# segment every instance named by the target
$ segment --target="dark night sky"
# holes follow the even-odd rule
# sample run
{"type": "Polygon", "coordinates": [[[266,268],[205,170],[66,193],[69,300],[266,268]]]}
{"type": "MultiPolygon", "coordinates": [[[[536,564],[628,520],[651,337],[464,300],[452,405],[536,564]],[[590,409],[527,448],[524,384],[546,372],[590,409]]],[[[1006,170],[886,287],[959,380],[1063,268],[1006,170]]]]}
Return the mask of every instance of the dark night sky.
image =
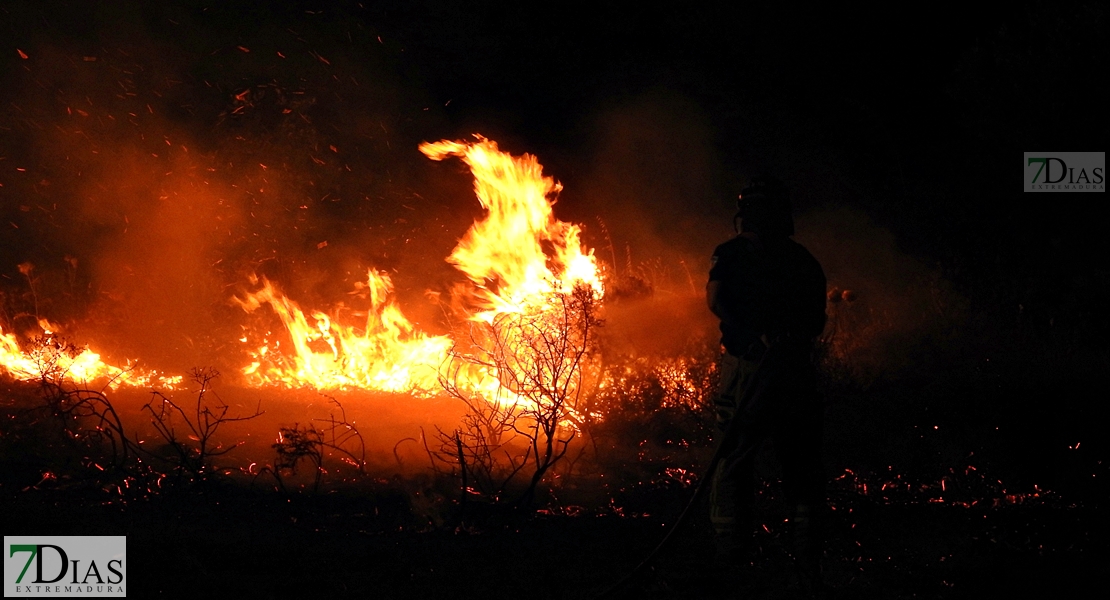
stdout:
{"type": "MultiPolygon", "coordinates": [[[[107,248],[134,253],[134,247],[115,243],[151,196],[173,187],[157,177],[189,170],[187,187],[208,172],[228,205],[229,239],[210,250],[246,256],[254,267],[295,271],[312,286],[312,271],[349,267],[350,257],[320,258],[319,242],[356,251],[360,264],[433,271],[429,261],[406,258],[396,244],[439,230],[455,231],[475,214],[429,196],[466,189],[459,167],[430,165],[414,150],[417,142],[482,132],[515,153],[532,152],[564,186],[559,215],[591,226],[601,217],[621,246],[667,244],[695,256],[707,252],[728,228],[729,205],[745,178],[772,172],[792,184],[798,213],[848,206],[892,232],[900,250],[940,268],[975,302],[994,307],[1036,298],[1046,313],[1070,312],[1087,320],[1107,293],[1106,245],[1085,201],[1018,197],[1016,155],[1030,149],[1089,150],[1107,138],[1105,118],[1105,7],[1094,2],[1026,3],[999,10],[962,4],[845,8],[784,3],[690,3],[656,7],[604,3],[577,11],[530,4],[439,2],[46,2],[0,4],[0,197],[5,227],[0,273],[17,282],[19,262],[45,264],[107,248]],[[128,173],[127,191],[109,190],[104,181],[120,171],[128,173]],[[295,259],[270,267],[277,245],[295,259]],[[270,186],[279,189],[276,199],[245,189],[270,186]],[[244,167],[267,161],[281,166],[263,173],[244,167]],[[172,158],[179,145],[190,146],[188,158],[172,158]],[[249,208],[252,220],[235,218],[249,208]]],[[[444,242],[406,242],[409,255],[443,254],[454,238],[440,235],[444,242]]],[[[242,274],[224,262],[224,284],[242,274]]]]}

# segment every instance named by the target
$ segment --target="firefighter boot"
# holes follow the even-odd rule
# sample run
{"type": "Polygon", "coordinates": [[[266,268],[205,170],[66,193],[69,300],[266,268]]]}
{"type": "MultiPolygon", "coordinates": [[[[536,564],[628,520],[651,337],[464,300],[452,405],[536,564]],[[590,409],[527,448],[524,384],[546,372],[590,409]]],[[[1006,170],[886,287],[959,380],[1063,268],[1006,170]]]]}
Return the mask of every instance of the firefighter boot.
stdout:
{"type": "Polygon", "coordinates": [[[714,529],[717,552],[715,562],[722,566],[733,566],[750,565],[755,558],[756,550],[753,513],[754,483],[751,460],[738,465],[728,459],[721,460],[714,472],[710,492],[710,520],[714,529]]]}
{"type": "Polygon", "coordinates": [[[718,567],[730,569],[735,567],[748,566],[752,564],[757,555],[755,537],[750,527],[723,527],[716,523],[715,536],[716,553],[714,561],[718,567]]]}
{"type": "Polygon", "coordinates": [[[793,538],[794,556],[803,588],[815,597],[820,597],[824,589],[821,565],[822,547],[822,537],[820,529],[820,516],[817,510],[807,504],[799,504],[796,508],[793,520],[793,538]]]}

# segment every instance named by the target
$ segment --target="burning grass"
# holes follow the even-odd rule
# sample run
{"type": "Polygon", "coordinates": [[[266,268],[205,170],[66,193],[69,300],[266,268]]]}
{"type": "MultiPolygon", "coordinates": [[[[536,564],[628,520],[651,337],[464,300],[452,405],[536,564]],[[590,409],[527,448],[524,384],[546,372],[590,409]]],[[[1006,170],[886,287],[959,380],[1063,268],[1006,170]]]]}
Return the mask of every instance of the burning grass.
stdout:
{"type": "MultiPolygon", "coordinates": [[[[449,335],[426,335],[407,319],[392,297],[393,285],[389,275],[371,268],[353,295],[364,306],[354,311],[304,311],[266,278],[250,278],[257,289],[233,298],[233,303],[249,313],[267,305],[281,321],[283,331],[248,329],[240,341],[248,344],[251,364],[241,369],[241,379],[248,386],[266,389],[365,390],[392,394],[392,400],[403,402],[444,394],[459,401],[463,413],[458,426],[436,423],[437,438],[434,452],[421,434],[434,472],[456,474],[466,497],[471,483],[479,482],[482,497],[498,501],[520,473],[528,483],[512,493],[527,505],[550,470],[566,456],[582,427],[603,417],[597,412],[585,414],[587,387],[598,388],[601,374],[595,349],[605,289],[593,254],[582,246],[579,227],[556,219],[551,210],[561,186],[544,174],[535,156],[502,153],[495,142],[475,135],[475,141],[423,144],[420,150],[436,161],[457,155],[474,174],[475,195],[487,213],[469,228],[447,260],[465,276],[441,303],[452,329],[449,335]],[[365,316],[360,328],[345,322],[351,312],[365,316]]],[[[50,343],[32,340],[30,352],[21,349],[14,337],[5,335],[1,365],[16,378],[74,382],[108,378],[105,387],[153,388],[153,399],[142,406],[166,452],[146,454],[168,461],[177,475],[204,480],[213,468],[209,463],[242,443],[218,443],[217,431],[222,426],[262,416],[260,408],[245,416],[233,416],[222,401],[209,402],[212,370],[194,370],[195,411],[168,394],[182,381],[103,365],[92,351],[58,347],[48,360],[39,355],[50,343]]],[[[350,454],[338,439],[334,421],[329,442],[320,430],[295,423],[279,427],[278,457],[265,468],[283,488],[282,473],[292,473],[303,459],[314,463],[318,488],[325,448],[350,454]]],[[[142,441],[128,438],[119,425],[116,437],[142,451],[142,441]]],[[[353,430],[354,421],[340,420],[353,430]]]]}

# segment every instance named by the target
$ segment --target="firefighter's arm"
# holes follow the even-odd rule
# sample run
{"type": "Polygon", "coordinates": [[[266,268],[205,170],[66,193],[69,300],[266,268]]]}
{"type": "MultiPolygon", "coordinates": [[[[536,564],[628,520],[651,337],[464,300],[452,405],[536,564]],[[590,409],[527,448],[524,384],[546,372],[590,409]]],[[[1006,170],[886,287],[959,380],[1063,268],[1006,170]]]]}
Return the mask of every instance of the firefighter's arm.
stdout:
{"type": "Polygon", "coordinates": [[[732,322],[733,318],[726,306],[726,293],[722,281],[729,273],[729,267],[732,263],[730,254],[723,245],[717,248],[712,256],[708,282],[706,286],[706,300],[709,310],[723,322],[732,322]]]}
{"type": "Polygon", "coordinates": [[[722,321],[732,321],[731,316],[725,309],[721,302],[721,283],[715,280],[711,280],[707,283],[706,290],[706,298],[708,309],[722,321]]]}

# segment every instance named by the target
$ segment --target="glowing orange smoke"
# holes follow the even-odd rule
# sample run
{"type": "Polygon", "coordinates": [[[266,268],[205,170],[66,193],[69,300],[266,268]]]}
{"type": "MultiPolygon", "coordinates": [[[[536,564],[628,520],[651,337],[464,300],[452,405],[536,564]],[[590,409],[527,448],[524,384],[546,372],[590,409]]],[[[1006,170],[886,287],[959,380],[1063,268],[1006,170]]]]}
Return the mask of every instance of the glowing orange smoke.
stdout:
{"type": "MultiPolygon", "coordinates": [[[[422,144],[420,150],[434,161],[457,155],[469,165],[475,177],[475,192],[487,214],[471,226],[448,258],[471,282],[453,290],[454,304],[467,320],[492,324],[500,314],[539,314],[552,308],[552,297],[586,286],[600,299],[603,289],[594,256],[582,248],[579,227],[555,219],[551,207],[561,186],[543,173],[534,155],[515,157],[499,151],[496,143],[477,135],[475,142],[442,141],[422,144]]],[[[255,385],[309,386],[319,389],[361,388],[394,392],[434,393],[454,342],[447,336],[430,336],[418,331],[389,298],[393,286],[386,275],[370,270],[366,286],[372,304],[362,328],[339,324],[325,312],[311,311],[312,319],[266,280],[254,281],[263,287],[236,300],[248,313],[267,303],[281,319],[291,340],[285,344],[268,333],[261,345],[250,351],[255,361],[242,372],[255,385]]],[[[481,368],[452,373],[453,383],[477,390],[487,397],[498,396],[499,374],[481,368]]]]}

